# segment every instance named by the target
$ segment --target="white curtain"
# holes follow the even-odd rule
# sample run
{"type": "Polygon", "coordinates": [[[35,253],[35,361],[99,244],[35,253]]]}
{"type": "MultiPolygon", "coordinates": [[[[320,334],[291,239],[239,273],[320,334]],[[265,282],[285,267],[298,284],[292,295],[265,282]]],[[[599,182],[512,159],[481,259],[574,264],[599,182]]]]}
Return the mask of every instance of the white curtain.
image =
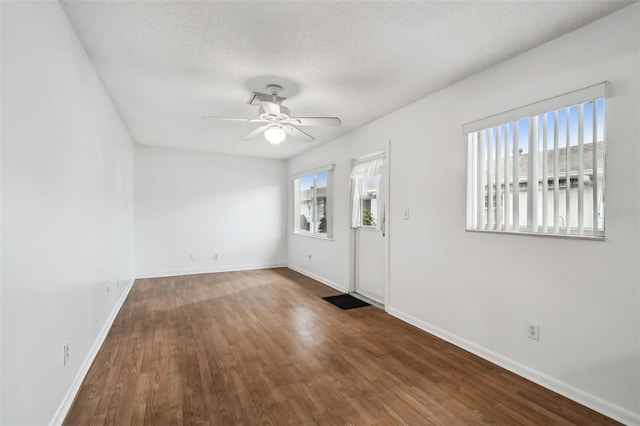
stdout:
{"type": "Polygon", "coordinates": [[[362,209],[361,207],[360,198],[362,190],[361,180],[357,178],[352,177],[351,180],[352,207],[351,224],[351,228],[357,228],[361,226],[362,209]]]}
{"type": "Polygon", "coordinates": [[[352,209],[351,228],[357,228],[362,226],[362,211],[361,198],[363,191],[363,179],[378,175],[376,191],[377,189],[377,219],[376,226],[379,231],[385,232],[385,204],[384,181],[384,168],[385,162],[384,153],[373,158],[362,161],[356,161],[353,166],[351,176],[352,209]]]}

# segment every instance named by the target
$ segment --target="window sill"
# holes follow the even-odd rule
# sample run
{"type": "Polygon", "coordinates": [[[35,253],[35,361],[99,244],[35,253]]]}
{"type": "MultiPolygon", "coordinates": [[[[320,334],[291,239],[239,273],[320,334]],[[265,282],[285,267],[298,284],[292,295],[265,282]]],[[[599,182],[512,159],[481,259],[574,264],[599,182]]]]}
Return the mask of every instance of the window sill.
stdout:
{"type": "Polygon", "coordinates": [[[485,233],[505,235],[516,235],[538,237],[568,239],[582,240],[595,241],[606,241],[604,236],[575,235],[560,234],[546,233],[538,233],[522,231],[505,231],[485,230],[465,229],[466,232],[479,233],[485,233]]]}
{"type": "Polygon", "coordinates": [[[290,232],[291,235],[295,235],[304,237],[311,238],[328,241],[334,241],[333,237],[324,236],[316,234],[308,233],[294,232],[290,232]]]}

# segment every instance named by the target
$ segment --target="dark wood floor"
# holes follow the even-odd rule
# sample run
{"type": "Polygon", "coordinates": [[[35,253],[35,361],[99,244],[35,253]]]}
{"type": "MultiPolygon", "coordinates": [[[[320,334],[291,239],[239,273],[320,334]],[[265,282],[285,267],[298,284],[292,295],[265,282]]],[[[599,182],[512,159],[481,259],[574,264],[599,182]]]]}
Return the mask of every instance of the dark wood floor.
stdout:
{"type": "Polygon", "coordinates": [[[301,425],[324,424],[386,425],[533,424],[615,424],[611,420],[392,317],[374,307],[342,311],[320,298],[338,292],[288,269],[277,269],[137,280],[87,376],[66,419],[65,425],[106,424],[196,424],[301,425]]]}

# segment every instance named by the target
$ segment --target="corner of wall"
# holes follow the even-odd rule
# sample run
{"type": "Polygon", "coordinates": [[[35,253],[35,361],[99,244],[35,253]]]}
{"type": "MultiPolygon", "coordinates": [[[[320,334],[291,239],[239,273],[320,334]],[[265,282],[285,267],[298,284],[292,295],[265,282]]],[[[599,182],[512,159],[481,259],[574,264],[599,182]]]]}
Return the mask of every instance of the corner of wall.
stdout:
{"type": "Polygon", "coordinates": [[[116,318],[135,283],[135,279],[131,279],[110,314],[106,320],[91,349],[85,358],[78,371],[73,381],[50,422],[50,426],[57,426],[62,424],[89,370],[105,340],[116,318]]]}

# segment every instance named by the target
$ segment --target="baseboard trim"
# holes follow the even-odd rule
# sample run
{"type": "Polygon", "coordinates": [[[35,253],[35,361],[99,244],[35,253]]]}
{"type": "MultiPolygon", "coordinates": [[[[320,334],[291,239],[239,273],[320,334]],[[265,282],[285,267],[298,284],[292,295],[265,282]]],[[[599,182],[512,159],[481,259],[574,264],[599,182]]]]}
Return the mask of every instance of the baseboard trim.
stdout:
{"type": "Polygon", "coordinates": [[[341,292],[345,293],[347,292],[347,288],[335,282],[315,274],[306,270],[289,264],[287,268],[291,269],[308,277],[320,282],[341,292]]]}
{"type": "Polygon", "coordinates": [[[223,272],[230,272],[250,270],[266,269],[282,267],[286,267],[287,266],[286,262],[278,262],[274,263],[241,265],[234,265],[219,267],[212,267],[172,270],[156,271],[136,272],[135,275],[136,279],[147,278],[155,278],[188,275],[223,272]]]}
{"type": "Polygon", "coordinates": [[[595,396],[519,363],[483,347],[466,340],[392,307],[386,311],[391,315],[465,350],[544,387],[629,426],[634,425],[640,426],[640,414],[636,413],[595,396]]]}
{"type": "Polygon", "coordinates": [[[90,351],[85,358],[75,378],[53,417],[49,426],[57,426],[62,424],[90,368],[105,340],[111,327],[131,290],[136,279],[131,279],[113,309],[96,339],[90,351]]]}

